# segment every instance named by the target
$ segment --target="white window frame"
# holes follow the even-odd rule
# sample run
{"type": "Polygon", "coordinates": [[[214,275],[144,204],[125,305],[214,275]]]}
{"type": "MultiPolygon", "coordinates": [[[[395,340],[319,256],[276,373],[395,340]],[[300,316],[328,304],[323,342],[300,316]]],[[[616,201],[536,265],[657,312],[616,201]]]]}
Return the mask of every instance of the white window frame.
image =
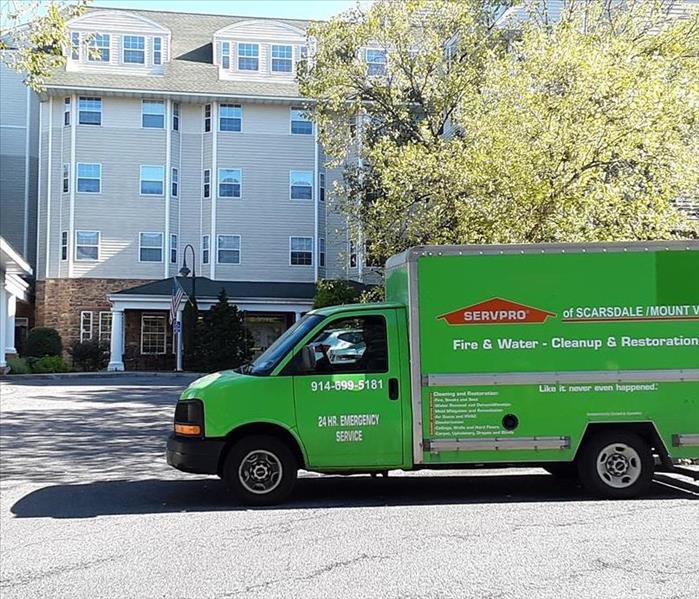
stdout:
{"type": "Polygon", "coordinates": [[[202,264],[209,264],[210,260],[210,235],[206,234],[202,236],[201,242],[202,256],[202,264]]]}
{"type": "Polygon", "coordinates": [[[80,342],[88,341],[92,340],[93,334],[93,311],[80,311],[80,342]]]}
{"type": "Polygon", "coordinates": [[[314,180],[313,171],[291,170],[289,172],[289,199],[293,201],[309,202],[313,202],[314,190],[314,180]],[[310,176],[310,186],[304,185],[302,186],[296,185],[296,187],[310,187],[311,191],[311,195],[310,198],[294,198],[292,188],[294,187],[293,182],[293,173],[304,173],[310,176]]]}
{"type": "Polygon", "coordinates": [[[177,167],[172,167],[171,172],[171,196],[177,199],[179,190],[179,178],[178,174],[179,172],[177,167]]]}
{"type": "Polygon", "coordinates": [[[216,265],[233,266],[237,266],[242,264],[242,240],[241,235],[235,234],[217,234],[216,243],[216,265]],[[222,251],[233,252],[238,251],[238,262],[222,262],[220,259],[220,252],[222,251]],[[238,248],[221,248],[221,237],[233,238],[238,240],[238,248]]]}
{"type": "Polygon", "coordinates": [[[367,66],[367,77],[382,77],[386,76],[388,69],[388,54],[385,49],[377,48],[366,48],[364,51],[364,61],[367,66]],[[369,61],[369,52],[375,52],[383,54],[384,59],[382,63],[375,60],[369,61]],[[370,73],[372,65],[383,65],[383,73],[370,73]]]}
{"type": "Polygon", "coordinates": [[[318,264],[320,268],[326,268],[326,242],[325,238],[319,238],[319,247],[318,249],[319,253],[318,260],[318,264]]]}
{"type": "Polygon", "coordinates": [[[217,183],[216,187],[217,199],[228,200],[238,200],[242,199],[243,195],[243,181],[242,168],[238,167],[227,167],[223,168],[217,168],[217,183]],[[239,195],[225,196],[220,194],[220,180],[222,171],[238,171],[240,183],[239,184],[239,195]]]}
{"type": "Polygon", "coordinates": [[[98,340],[101,344],[102,341],[111,341],[112,311],[100,311],[98,314],[98,340]],[[103,327],[103,321],[107,320],[108,322],[103,327]],[[108,319],[102,318],[106,316],[110,317],[108,319]]]}
{"type": "MultiPolygon", "coordinates": [[[[167,351],[167,327],[165,317],[164,315],[156,314],[147,314],[143,313],[141,317],[140,344],[140,353],[143,355],[164,355],[167,351]],[[146,319],[150,319],[159,321],[162,321],[162,351],[144,351],[144,327],[146,319]]],[[[150,332],[148,334],[161,336],[161,331],[150,332]]]]}
{"type": "Polygon", "coordinates": [[[164,129],[166,122],[166,109],[164,100],[146,99],[142,99],[141,128],[146,129],[164,129]],[[162,119],[160,126],[150,126],[145,124],[145,116],[158,117],[162,119]],[[146,105],[156,105],[162,107],[162,112],[146,112],[146,105]]]}
{"type": "Polygon", "coordinates": [[[81,57],[81,36],[80,32],[74,31],[70,33],[70,42],[71,40],[70,49],[70,59],[76,61],[80,61],[81,57]]]}
{"type": "Polygon", "coordinates": [[[243,129],[243,110],[242,105],[238,104],[221,103],[219,106],[217,124],[219,132],[224,134],[233,133],[242,133],[243,129]],[[231,121],[239,120],[239,130],[231,129],[222,129],[222,120],[225,119],[231,121]],[[229,108],[238,109],[239,113],[239,116],[223,116],[223,108],[229,108]]]}
{"type": "Polygon", "coordinates": [[[61,231],[61,247],[60,260],[65,262],[68,258],[68,231],[61,231]]]}
{"type": "Polygon", "coordinates": [[[314,251],[313,236],[289,236],[289,266],[296,267],[311,267],[314,263],[314,259],[313,255],[314,251]],[[310,264],[294,264],[292,261],[292,252],[302,253],[310,253],[310,264]],[[310,241],[310,250],[293,250],[293,240],[298,239],[306,240],[310,241]]]}
{"type": "Polygon", "coordinates": [[[293,44],[283,44],[271,44],[269,62],[270,73],[280,75],[288,75],[294,73],[294,67],[295,63],[294,58],[295,53],[293,44]],[[275,48],[289,48],[291,51],[291,56],[287,58],[274,57],[275,48]],[[288,71],[284,70],[274,70],[274,60],[288,61],[290,68],[288,71]]]}
{"type": "Polygon", "coordinates": [[[139,165],[139,195],[143,197],[162,197],[165,193],[165,171],[163,165],[139,165]],[[159,193],[143,193],[142,188],[142,183],[145,181],[151,182],[157,181],[154,179],[143,179],[143,168],[157,168],[161,170],[162,176],[160,182],[162,186],[162,191],[159,193]]]}
{"type": "Polygon", "coordinates": [[[111,35],[108,33],[94,33],[89,39],[87,58],[88,62],[99,63],[111,63],[111,35]],[[106,46],[102,45],[97,45],[98,41],[102,42],[106,41],[106,46]],[[107,53],[107,60],[103,59],[105,49],[107,53]]]}
{"type": "Polygon", "coordinates": [[[221,46],[221,68],[224,70],[230,70],[231,66],[231,62],[230,43],[229,41],[222,41],[221,46]]]}
{"type": "Polygon", "coordinates": [[[319,175],[319,202],[325,202],[326,186],[326,173],[322,172],[319,175]]]}
{"type": "Polygon", "coordinates": [[[179,131],[180,109],[180,102],[173,102],[173,106],[172,129],[175,131],[179,131]]]}
{"type": "Polygon", "coordinates": [[[258,43],[250,42],[237,42],[237,70],[240,72],[259,72],[260,68],[260,46],[258,43]],[[241,59],[253,59],[257,60],[257,67],[254,69],[244,69],[240,68],[241,59]],[[256,54],[252,56],[245,55],[241,53],[241,46],[248,46],[256,48],[256,54]]]}
{"type": "Polygon", "coordinates": [[[305,135],[312,136],[314,131],[314,124],[312,120],[308,118],[294,118],[295,114],[294,113],[304,112],[306,110],[301,107],[295,106],[291,106],[289,114],[289,131],[291,135],[296,135],[303,136],[305,135]],[[310,123],[310,132],[302,132],[294,131],[294,122],[303,123],[310,123]]]}
{"type": "Polygon", "coordinates": [[[103,105],[101,97],[93,96],[78,96],[78,125],[85,126],[102,126],[102,121],[103,105]],[[82,122],[81,117],[82,113],[91,114],[95,113],[99,115],[99,122],[95,123],[87,122],[82,122]],[[81,108],[81,101],[98,104],[98,108],[90,107],[90,109],[85,109],[81,108]]]}
{"type": "Polygon", "coordinates": [[[139,263],[148,264],[156,264],[163,263],[164,257],[164,236],[162,232],[157,232],[147,231],[145,232],[139,232],[138,241],[139,239],[138,261],[139,263]],[[144,249],[160,249],[160,260],[142,260],[141,255],[141,251],[144,249]],[[153,246],[144,246],[142,238],[143,235],[160,235],[160,243],[159,247],[153,246]]]}
{"type": "Polygon", "coordinates": [[[75,230],[75,260],[82,262],[98,262],[100,258],[100,251],[101,235],[100,231],[88,230],[75,230]],[[80,258],[78,255],[78,251],[80,247],[91,247],[89,248],[97,247],[97,258],[80,258]],[[97,245],[87,244],[79,244],[79,235],[82,233],[97,234],[97,245]]]}
{"type": "Polygon", "coordinates": [[[212,118],[212,104],[208,103],[203,106],[203,132],[206,133],[211,132],[212,118]],[[206,128],[208,123],[208,129],[206,128]]]}
{"type": "Polygon", "coordinates": [[[122,39],[122,63],[128,65],[146,65],[146,41],[145,36],[141,35],[124,35],[122,39]],[[143,48],[126,48],[126,42],[127,38],[142,39],[143,41],[143,48]],[[137,52],[141,53],[142,57],[142,61],[139,62],[135,61],[126,61],[126,52],[137,52]]]}
{"type": "Polygon", "coordinates": [[[203,182],[202,189],[203,199],[207,199],[211,198],[211,169],[204,169],[202,182],[203,182]],[[208,186],[208,194],[207,191],[207,184],[208,186]],[[207,180],[208,177],[208,182],[207,180]]]}
{"type": "Polygon", "coordinates": [[[64,97],[64,126],[70,126],[71,116],[71,97],[64,97]]]}
{"type": "Polygon", "coordinates": [[[171,264],[177,264],[177,253],[178,249],[177,240],[177,234],[170,234],[170,238],[169,259],[171,264]]]}
{"type": "Polygon", "coordinates": [[[101,194],[102,190],[101,183],[102,167],[102,163],[83,163],[77,162],[75,187],[76,193],[97,194],[101,194]],[[95,179],[94,177],[80,177],[80,166],[99,166],[99,177],[95,179]],[[81,190],[79,184],[80,179],[91,180],[97,180],[99,185],[97,186],[99,187],[97,191],[89,191],[81,190]]]}
{"type": "Polygon", "coordinates": [[[356,247],[356,242],[353,240],[348,240],[348,268],[353,269],[358,268],[358,257],[356,247]],[[352,265],[353,258],[354,256],[354,265],[352,265]]]}
{"type": "Polygon", "coordinates": [[[163,49],[163,38],[160,36],[154,36],[152,39],[152,62],[154,66],[158,66],[162,65],[163,49]],[[156,41],[158,42],[160,47],[156,50],[156,41]]]}
{"type": "Polygon", "coordinates": [[[69,193],[70,189],[70,163],[63,163],[62,168],[62,193],[69,193]]]}

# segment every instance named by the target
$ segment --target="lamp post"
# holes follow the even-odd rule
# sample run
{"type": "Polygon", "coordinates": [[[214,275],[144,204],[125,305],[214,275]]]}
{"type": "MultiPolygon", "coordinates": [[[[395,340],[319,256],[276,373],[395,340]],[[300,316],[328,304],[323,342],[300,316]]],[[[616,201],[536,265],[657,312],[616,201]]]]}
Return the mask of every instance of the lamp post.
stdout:
{"type": "MultiPolygon", "coordinates": [[[[187,299],[191,303],[195,318],[197,310],[196,297],[196,258],[194,249],[191,244],[187,244],[184,248],[183,253],[183,262],[179,272],[182,277],[187,278],[192,272],[192,283],[191,296],[187,299]],[[191,251],[192,257],[192,271],[187,267],[186,257],[188,247],[191,251]]],[[[183,331],[182,312],[178,310],[179,327],[177,349],[177,363],[176,370],[182,371],[183,341],[183,331]]]]}

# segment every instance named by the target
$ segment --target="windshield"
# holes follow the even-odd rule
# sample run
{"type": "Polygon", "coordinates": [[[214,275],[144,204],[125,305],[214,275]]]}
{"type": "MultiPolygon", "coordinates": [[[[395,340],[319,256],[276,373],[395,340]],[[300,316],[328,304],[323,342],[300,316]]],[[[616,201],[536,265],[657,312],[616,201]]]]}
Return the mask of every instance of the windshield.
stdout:
{"type": "Polygon", "coordinates": [[[310,331],[325,318],[323,316],[308,314],[304,316],[272,343],[267,350],[260,355],[255,361],[246,368],[241,371],[245,374],[249,374],[259,376],[265,376],[269,375],[289,351],[310,331]]]}

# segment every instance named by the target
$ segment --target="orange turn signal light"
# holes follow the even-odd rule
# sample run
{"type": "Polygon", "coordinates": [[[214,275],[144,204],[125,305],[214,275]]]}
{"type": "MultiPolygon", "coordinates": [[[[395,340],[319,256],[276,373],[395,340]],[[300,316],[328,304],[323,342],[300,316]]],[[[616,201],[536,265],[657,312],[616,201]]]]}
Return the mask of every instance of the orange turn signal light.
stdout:
{"type": "Polygon", "coordinates": [[[181,424],[176,423],[174,427],[176,434],[190,436],[197,436],[201,435],[201,428],[199,425],[181,424]]]}

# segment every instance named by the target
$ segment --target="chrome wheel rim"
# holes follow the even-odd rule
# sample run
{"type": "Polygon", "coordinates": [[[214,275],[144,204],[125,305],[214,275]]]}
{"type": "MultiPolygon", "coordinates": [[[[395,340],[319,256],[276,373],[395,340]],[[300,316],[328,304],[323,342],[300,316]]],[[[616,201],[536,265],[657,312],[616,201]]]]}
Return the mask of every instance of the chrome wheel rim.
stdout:
{"type": "Polygon", "coordinates": [[[633,448],[626,444],[622,443],[615,443],[606,446],[599,452],[596,463],[597,470],[598,474],[604,483],[613,488],[620,489],[627,488],[633,485],[639,478],[641,474],[642,468],[641,460],[639,455],[633,448]]]}
{"type": "Polygon", "coordinates": [[[278,487],[282,479],[283,469],[280,460],[272,453],[266,450],[252,450],[245,456],[241,462],[238,472],[240,482],[247,491],[256,494],[266,494],[271,492],[278,487]]]}

